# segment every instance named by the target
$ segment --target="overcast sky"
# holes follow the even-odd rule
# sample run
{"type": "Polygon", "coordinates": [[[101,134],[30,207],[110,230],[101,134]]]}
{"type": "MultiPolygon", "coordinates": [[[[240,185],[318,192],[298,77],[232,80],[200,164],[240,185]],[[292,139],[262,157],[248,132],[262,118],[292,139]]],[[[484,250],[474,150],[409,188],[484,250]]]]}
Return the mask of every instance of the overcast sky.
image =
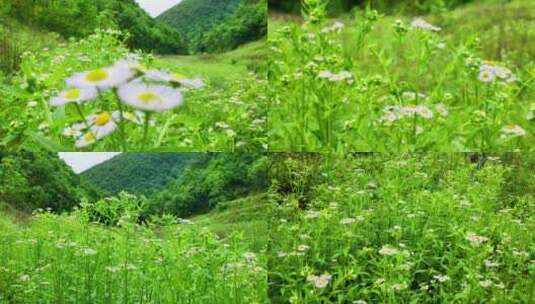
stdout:
{"type": "Polygon", "coordinates": [[[59,152],[59,157],[63,159],[67,164],[71,166],[76,173],[82,172],[92,167],[97,164],[101,163],[120,153],[107,152],[103,152],[99,153],[95,152],[59,152]]]}
{"type": "Polygon", "coordinates": [[[149,13],[152,17],[156,17],[157,16],[168,9],[172,7],[178,3],[182,1],[183,0],[135,0],[139,5],[149,13]]]}

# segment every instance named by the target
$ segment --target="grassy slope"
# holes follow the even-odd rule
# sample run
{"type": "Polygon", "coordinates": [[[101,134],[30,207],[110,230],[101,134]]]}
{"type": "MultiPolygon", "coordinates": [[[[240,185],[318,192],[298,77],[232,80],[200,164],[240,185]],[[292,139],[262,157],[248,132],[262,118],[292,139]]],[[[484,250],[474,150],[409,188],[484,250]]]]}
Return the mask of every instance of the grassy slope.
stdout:
{"type": "Polygon", "coordinates": [[[179,72],[191,77],[198,76],[209,79],[213,82],[217,83],[227,81],[238,80],[246,78],[249,71],[253,71],[258,70],[266,58],[265,41],[257,41],[245,45],[227,53],[217,54],[208,54],[185,56],[159,56],[156,60],[157,67],[168,69],[172,71],[179,72]]]}
{"type": "Polygon", "coordinates": [[[265,194],[260,194],[220,204],[218,208],[208,213],[196,216],[191,219],[196,226],[203,226],[218,234],[221,238],[232,233],[241,231],[245,240],[253,246],[252,250],[258,250],[265,247],[267,240],[267,226],[266,215],[269,208],[269,204],[265,194]]]}

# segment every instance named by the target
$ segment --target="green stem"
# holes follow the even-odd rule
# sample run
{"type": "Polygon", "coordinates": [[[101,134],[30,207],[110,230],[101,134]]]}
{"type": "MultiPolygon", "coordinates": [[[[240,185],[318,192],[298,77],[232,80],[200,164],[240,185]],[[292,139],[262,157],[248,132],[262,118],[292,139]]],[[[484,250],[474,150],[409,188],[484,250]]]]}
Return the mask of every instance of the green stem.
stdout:
{"type": "MultiPolygon", "coordinates": [[[[125,152],[127,151],[127,145],[126,138],[123,126],[124,121],[123,108],[122,104],[120,100],[118,100],[118,105],[120,116],[120,118],[118,124],[119,129],[121,136],[121,145],[124,153],[125,152]]],[[[113,91],[116,92],[116,90],[113,91]]]]}
{"type": "Polygon", "coordinates": [[[145,112],[145,122],[144,127],[143,144],[142,149],[144,150],[146,146],[148,138],[148,132],[150,119],[151,113],[149,112],[145,112]]]}
{"type": "Polygon", "coordinates": [[[88,124],[86,119],[83,113],[83,111],[80,104],[75,102],[74,104],[75,104],[77,111],[85,125],[86,125],[86,126],[89,131],[90,127],[89,124],[88,124]]]}

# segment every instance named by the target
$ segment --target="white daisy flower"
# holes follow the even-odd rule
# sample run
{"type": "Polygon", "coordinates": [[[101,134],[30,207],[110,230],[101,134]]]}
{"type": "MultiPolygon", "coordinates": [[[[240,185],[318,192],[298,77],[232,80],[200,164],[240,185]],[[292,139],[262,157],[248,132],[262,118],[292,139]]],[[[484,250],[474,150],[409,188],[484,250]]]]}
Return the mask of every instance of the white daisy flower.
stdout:
{"type": "Polygon", "coordinates": [[[140,110],[147,111],[160,112],[174,108],[181,105],[183,101],[183,97],[180,91],[174,89],[166,86],[158,85],[150,85],[139,83],[130,83],[120,87],[118,91],[119,96],[123,102],[140,110]]]}
{"type": "Polygon", "coordinates": [[[78,139],[75,143],[75,147],[77,148],[81,148],[86,147],[95,143],[97,140],[96,134],[94,132],[90,131],[79,138],[78,139]]]}
{"type": "Polygon", "coordinates": [[[96,135],[96,139],[100,139],[107,136],[115,131],[117,125],[112,116],[109,112],[100,112],[102,113],[90,115],[86,120],[89,126],[91,131],[96,135]]]}
{"type": "Polygon", "coordinates": [[[62,91],[59,95],[55,97],[50,100],[50,104],[53,106],[62,106],[67,103],[74,102],[80,104],[86,101],[88,101],[96,98],[98,94],[97,89],[90,87],[85,88],[73,88],[66,90],[62,91]]]}
{"type": "Polygon", "coordinates": [[[86,72],[78,73],[67,79],[66,80],[67,85],[77,87],[95,87],[101,89],[108,89],[113,87],[117,87],[126,82],[135,75],[133,71],[126,62],[120,62],[120,63],[110,67],[101,68],[86,72]]]}
{"type": "Polygon", "coordinates": [[[165,72],[157,70],[148,70],[144,75],[145,78],[151,80],[156,81],[160,81],[167,82],[171,81],[171,75],[165,72]]]}
{"type": "Polygon", "coordinates": [[[205,84],[203,80],[199,78],[192,79],[188,79],[187,77],[182,74],[178,73],[168,73],[157,70],[151,70],[146,72],[144,77],[156,81],[162,81],[169,82],[178,83],[186,87],[195,89],[199,89],[205,86],[205,84]]]}
{"type": "Polygon", "coordinates": [[[125,58],[118,61],[115,65],[116,66],[121,66],[126,67],[136,72],[140,72],[143,73],[147,72],[147,71],[146,67],[139,62],[141,59],[139,55],[135,54],[128,54],[125,58]]]}
{"type": "Polygon", "coordinates": [[[488,69],[484,69],[479,72],[478,78],[481,82],[488,83],[492,82],[496,79],[496,75],[490,70],[488,69]]]}

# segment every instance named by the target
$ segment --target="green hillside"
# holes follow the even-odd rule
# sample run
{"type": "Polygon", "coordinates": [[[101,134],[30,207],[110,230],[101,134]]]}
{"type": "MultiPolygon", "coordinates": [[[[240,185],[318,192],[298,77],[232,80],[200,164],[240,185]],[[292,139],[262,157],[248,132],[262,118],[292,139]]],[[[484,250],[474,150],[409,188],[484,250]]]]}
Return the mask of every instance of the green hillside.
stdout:
{"type": "Polygon", "coordinates": [[[97,165],[82,173],[82,176],[90,183],[107,194],[114,195],[124,191],[138,195],[142,194],[147,195],[155,192],[162,188],[168,182],[180,174],[180,173],[196,155],[195,153],[124,153],[118,155],[107,161],[97,165]]]}
{"type": "Polygon", "coordinates": [[[26,51],[33,51],[45,48],[54,48],[70,38],[82,38],[92,34],[97,29],[111,29],[123,31],[122,38],[127,46],[132,49],[139,49],[149,52],[169,54],[184,54],[187,48],[185,42],[177,31],[166,25],[156,21],[152,18],[133,0],[97,0],[93,1],[77,0],[57,0],[52,2],[43,0],[33,1],[25,1],[5,0],[0,6],[0,49],[4,55],[0,60],[0,71],[11,72],[18,69],[20,55],[26,51]]]}
{"type": "Polygon", "coordinates": [[[252,245],[252,250],[258,250],[264,247],[267,241],[268,231],[266,216],[270,210],[270,203],[265,194],[260,194],[234,200],[220,203],[218,207],[207,213],[192,217],[191,220],[195,227],[205,227],[219,236],[223,238],[227,237],[236,232],[243,232],[242,238],[252,245]]]}
{"type": "Polygon", "coordinates": [[[0,153],[0,205],[0,209],[12,213],[24,212],[28,213],[38,208],[44,209],[49,208],[54,211],[58,212],[70,210],[79,204],[82,199],[97,199],[97,192],[77,175],[64,162],[59,159],[55,153],[41,152],[43,153],[20,153],[14,154],[0,153]]]}
{"type": "Polygon", "coordinates": [[[144,195],[148,197],[142,213],[145,218],[157,214],[171,214],[182,217],[186,217],[207,212],[217,207],[220,202],[232,200],[265,191],[266,169],[266,159],[263,155],[249,153],[245,154],[237,153],[123,153],[82,173],[83,178],[89,183],[104,193],[110,195],[115,195],[123,191],[136,195],[144,195]]]}
{"type": "Polygon", "coordinates": [[[241,44],[256,40],[266,35],[267,15],[267,6],[265,0],[230,0],[226,1],[212,0],[185,0],[158,16],[157,20],[161,21],[171,26],[179,31],[181,35],[187,39],[190,52],[196,53],[203,52],[217,52],[232,49],[241,44]]]}

